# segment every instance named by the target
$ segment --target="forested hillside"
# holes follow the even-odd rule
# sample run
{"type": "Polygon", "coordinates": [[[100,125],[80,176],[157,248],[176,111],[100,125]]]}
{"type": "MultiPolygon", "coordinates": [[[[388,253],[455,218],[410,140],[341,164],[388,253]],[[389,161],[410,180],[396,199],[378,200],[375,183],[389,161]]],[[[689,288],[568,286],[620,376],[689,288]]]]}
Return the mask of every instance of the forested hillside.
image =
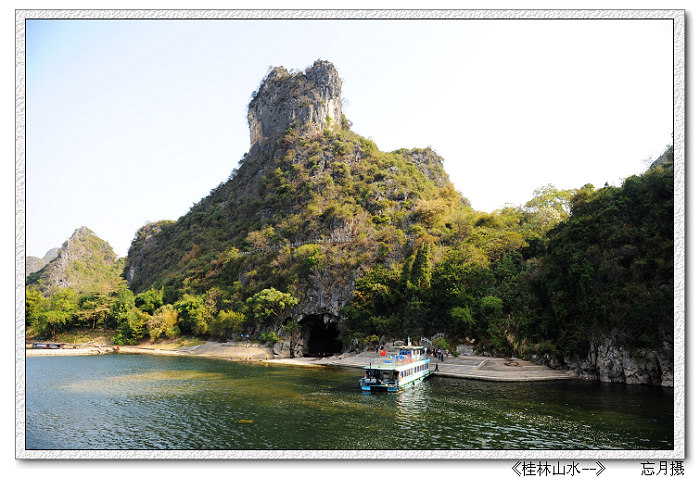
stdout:
{"type": "Polygon", "coordinates": [[[442,167],[443,159],[431,149],[405,149],[382,153],[372,141],[354,133],[340,106],[341,81],[332,63],[319,61],[302,73],[273,68],[260,86],[249,106],[251,149],[230,176],[180,218],[149,224],[137,231],[123,269],[129,287],[112,296],[110,308],[101,323],[119,329],[117,340],[122,343],[186,334],[225,340],[245,332],[274,345],[277,353],[299,355],[315,351],[320,343],[333,345],[326,352],[354,349],[410,336],[418,338],[443,334],[450,349],[469,339],[480,353],[558,358],[585,357],[600,340],[615,335],[615,346],[630,350],[658,350],[669,338],[673,324],[673,151],[671,147],[644,175],[628,177],[620,187],[558,189],[550,184],[536,190],[528,203],[488,213],[476,211],[453,187],[442,167]]]}
{"type": "MultiPolygon", "coordinates": [[[[540,235],[531,228],[532,214],[525,209],[500,211],[491,217],[510,225],[510,231],[522,244],[488,261],[483,260],[484,249],[475,246],[473,239],[442,251],[440,260],[426,261],[425,256],[431,249],[420,249],[401,266],[390,269],[379,266],[358,280],[354,299],[344,311],[348,318],[348,328],[361,334],[428,335],[437,331],[446,331],[453,337],[474,336],[484,348],[506,354],[586,354],[591,340],[617,330],[628,347],[653,347],[670,338],[673,322],[673,164],[671,160],[640,175],[627,178],[621,187],[607,187],[597,190],[586,186],[570,195],[570,216],[540,235]]],[[[475,229],[484,228],[484,219],[478,219],[475,229]]],[[[493,235],[494,223],[482,233],[493,235]]],[[[499,243],[492,238],[486,244],[499,243]]]]}
{"type": "Polygon", "coordinates": [[[64,243],[60,248],[50,250],[42,261],[47,263],[37,271],[27,275],[26,304],[27,323],[33,326],[36,333],[43,335],[53,335],[58,331],[75,325],[95,327],[98,322],[104,322],[113,296],[121,289],[125,288],[125,282],[121,275],[124,264],[123,260],[119,260],[110,245],[86,227],[79,227],[64,243]]]}

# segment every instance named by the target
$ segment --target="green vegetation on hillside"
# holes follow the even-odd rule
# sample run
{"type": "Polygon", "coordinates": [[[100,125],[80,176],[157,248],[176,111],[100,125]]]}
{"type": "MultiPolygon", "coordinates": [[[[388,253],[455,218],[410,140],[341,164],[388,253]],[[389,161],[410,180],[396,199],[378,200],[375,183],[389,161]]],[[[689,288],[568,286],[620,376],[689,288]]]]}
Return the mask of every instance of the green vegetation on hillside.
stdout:
{"type": "Polygon", "coordinates": [[[385,334],[390,337],[415,336],[446,332],[451,338],[474,337],[483,348],[501,354],[545,354],[586,356],[590,340],[616,330],[628,347],[656,347],[671,334],[673,322],[673,162],[667,162],[640,175],[627,178],[621,187],[607,187],[594,191],[590,184],[576,191],[557,192],[551,186],[538,190],[525,209],[508,209],[477,219],[470,237],[464,242],[445,249],[439,258],[432,259],[432,271],[422,274],[431,278],[429,287],[419,287],[412,281],[417,257],[407,256],[403,263],[389,268],[379,265],[358,280],[353,300],[345,309],[347,332],[357,339],[373,334],[385,334]],[[557,211],[558,217],[543,227],[539,219],[548,208],[557,211]],[[557,197],[553,204],[547,197],[557,197]]]}
{"type": "MultiPolygon", "coordinates": [[[[428,148],[381,153],[372,141],[356,135],[345,125],[329,127],[316,136],[304,136],[292,127],[280,138],[273,156],[246,156],[237,171],[180,219],[149,224],[137,232],[124,267],[131,289],[120,286],[94,292],[58,291],[45,298],[32,287],[27,288],[27,319],[41,334],[52,335],[71,327],[116,329],[114,342],[124,344],[188,335],[221,339],[248,333],[270,343],[297,333],[290,318],[309,292],[339,282],[354,282],[354,292],[341,311],[341,338],[347,345],[443,333],[451,344],[473,338],[481,349],[500,354],[585,354],[591,338],[617,330],[630,347],[653,347],[671,333],[673,286],[673,177],[672,148],[664,155],[671,158],[641,175],[627,178],[621,186],[560,191],[550,184],[537,190],[527,204],[487,213],[477,212],[454,189],[443,170],[440,157],[428,148]]],[[[86,264],[71,267],[70,274],[84,275],[93,270],[86,264]]]]}
{"type": "Polygon", "coordinates": [[[47,296],[59,289],[69,288],[80,296],[89,296],[95,294],[107,294],[123,286],[123,279],[120,277],[124,266],[124,261],[117,258],[109,244],[100,238],[87,228],[81,226],[58,251],[57,255],[40,270],[29,275],[26,280],[26,284],[40,291],[47,296]]]}

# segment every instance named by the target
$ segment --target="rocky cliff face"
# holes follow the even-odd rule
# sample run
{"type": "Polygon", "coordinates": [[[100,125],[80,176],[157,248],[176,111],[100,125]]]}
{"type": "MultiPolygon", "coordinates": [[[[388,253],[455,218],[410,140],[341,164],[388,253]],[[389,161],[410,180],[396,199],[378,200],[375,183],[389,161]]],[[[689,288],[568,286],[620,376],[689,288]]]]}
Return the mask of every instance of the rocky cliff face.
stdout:
{"type": "Polygon", "coordinates": [[[39,258],[34,256],[27,256],[25,266],[25,277],[27,277],[31,274],[39,271],[54,259],[58,256],[59,248],[52,248],[45,254],[43,258],[39,258]]]}
{"type": "Polygon", "coordinates": [[[342,123],[341,93],[342,82],[333,64],[327,61],[318,60],[304,72],[291,73],[282,67],[275,67],[266,77],[249,105],[248,117],[251,142],[251,153],[268,152],[275,147],[275,141],[291,126],[301,128],[304,134],[319,133],[324,127],[342,123]]]}
{"type": "Polygon", "coordinates": [[[68,288],[75,290],[78,294],[84,294],[104,291],[111,288],[120,280],[119,276],[120,272],[116,255],[109,244],[101,239],[86,227],[79,227],[58,251],[56,257],[27,282],[44,294],[48,295],[57,289],[68,288]]]}
{"type": "Polygon", "coordinates": [[[571,370],[576,377],[588,380],[598,380],[605,382],[635,384],[647,384],[673,387],[673,349],[671,340],[663,341],[657,350],[647,349],[638,349],[630,350],[620,345],[620,341],[617,330],[608,335],[591,341],[589,351],[586,357],[566,357],[562,360],[557,358],[547,359],[534,357],[534,361],[542,364],[546,364],[553,368],[571,370]]]}
{"type": "Polygon", "coordinates": [[[37,272],[43,268],[46,264],[42,259],[34,256],[27,256],[25,264],[25,277],[27,277],[31,274],[37,272]]]}
{"type": "Polygon", "coordinates": [[[153,269],[158,265],[147,259],[159,245],[158,235],[162,232],[164,228],[173,223],[173,221],[164,220],[146,224],[138,230],[130,248],[125,270],[125,277],[129,285],[133,288],[138,289],[140,285],[137,275],[148,275],[156,273],[153,269]]]}
{"type": "Polygon", "coordinates": [[[660,167],[668,163],[673,163],[673,158],[674,150],[672,146],[671,146],[658,158],[653,162],[651,164],[648,169],[652,169],[658,167],[660,167]]]}

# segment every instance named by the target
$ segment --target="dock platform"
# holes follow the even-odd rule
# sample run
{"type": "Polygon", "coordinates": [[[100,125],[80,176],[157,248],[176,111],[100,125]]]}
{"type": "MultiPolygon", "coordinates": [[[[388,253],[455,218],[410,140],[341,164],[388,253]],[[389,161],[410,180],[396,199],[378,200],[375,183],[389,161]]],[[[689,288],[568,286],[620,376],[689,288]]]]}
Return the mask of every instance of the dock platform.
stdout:
{"type": "MultiPolygon", "coordinates": [[[[433,371],[436,363],[439,370],[433,374],[436,376],[490,381],[521,382],[559,380],[572,379],[571,375],[564,371],[556,370],[521,359],[510,359],[476,356],[461,356],[457,357],[448,357],[441,361],[436,358],[431,358],[430,369],[433,371]]],[[[383,363],[384,358],[373,352],[364,352],[359,354],[351,353],[335,356],[319,358],[310,357],[270,360],[275,363],[306,366],[339,366],[355,368],[362,368],[372,363],[383,363]]]]}

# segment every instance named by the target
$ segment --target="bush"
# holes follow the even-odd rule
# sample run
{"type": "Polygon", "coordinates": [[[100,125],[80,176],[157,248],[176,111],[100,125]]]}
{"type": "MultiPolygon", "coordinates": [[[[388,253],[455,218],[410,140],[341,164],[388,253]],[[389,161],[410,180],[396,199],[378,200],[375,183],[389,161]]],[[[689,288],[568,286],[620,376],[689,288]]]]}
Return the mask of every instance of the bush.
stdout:
{"type": "Polygon", "coordinates": [[[446,340],[442,337],[439,337],[434,340],[433,341],[433,346],[436,348],[447,350],[449,349],[449,346],[446,340]]]}
{"type": "Polygon", "coordinates": [[[260,333],[260,340],[265,343],[271,342],[273,344],[277,343],[280,339],[277,333],[274,331],[266,332],[268,331],[264,331],[260,333]]]}
{"type": "Polygon", "coordinates": [[[218,314],[212,321],[209,328],[210,333],[213,337],[222,338],[222,339],[232,335],[237,335],[241,333],[246,319],[244,314],[230,310],[221,310],[218,314]]]}
{"type": "Polygon", "coordinates": [[[180,336],[181,334],[179,327],[175,325],[167,329],[165,332],[166,337],[170,339],[180,336]]]}

